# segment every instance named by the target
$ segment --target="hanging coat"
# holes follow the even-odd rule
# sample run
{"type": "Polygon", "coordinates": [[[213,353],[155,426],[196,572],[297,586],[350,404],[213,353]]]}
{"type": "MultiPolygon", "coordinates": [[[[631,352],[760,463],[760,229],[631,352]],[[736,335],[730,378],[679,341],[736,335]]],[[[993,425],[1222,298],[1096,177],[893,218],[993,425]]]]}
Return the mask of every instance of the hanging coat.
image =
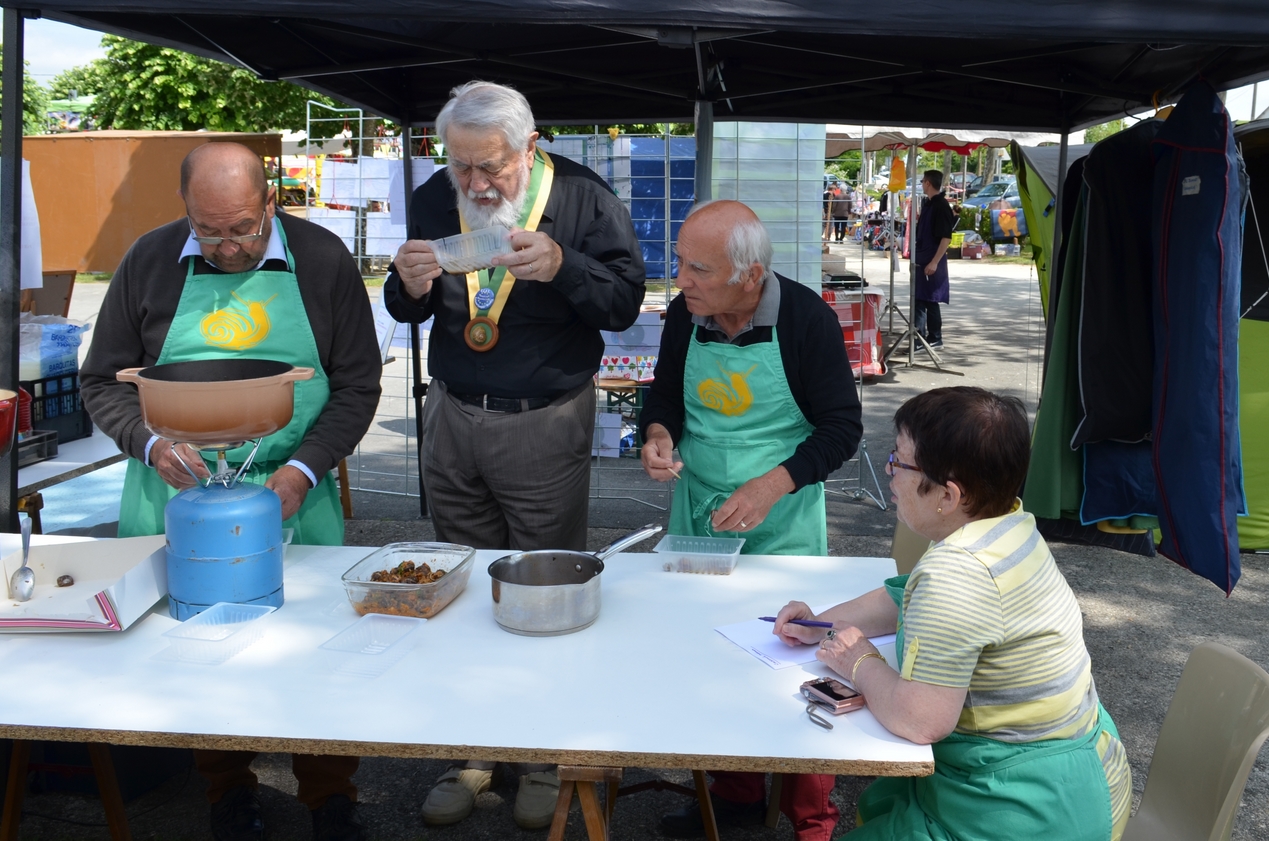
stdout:
{"type": "Polygon", "coordinates": [[[1150,434],[1153,363],[1151,220],[1152,163],[1149,146],[1163,122],[1146,120],[1095,145],[1085,160],[1084,179],[1088,189],[1085,222],[1085,258],[1081,268],[1082,306],[1079,312],[1078,366],[1081,418],[1071,441],[1072,449],[1090,441],[1142,441],[1150,434]]]}
{"type": "Polygon", "coordinates": [[[1161,553],[1230,593],[1241,574],[1236,516],[1244,510],[1239,422],[1238,340],[1245,172],[1234,142],[1231,119],[1211,85],[1199,81],[1189,88],[1162,128],[1152,146],[1155,162],[1154,198],[1155,338],[1153,441],[1154,467],[1159,486],[1161,553]]]}

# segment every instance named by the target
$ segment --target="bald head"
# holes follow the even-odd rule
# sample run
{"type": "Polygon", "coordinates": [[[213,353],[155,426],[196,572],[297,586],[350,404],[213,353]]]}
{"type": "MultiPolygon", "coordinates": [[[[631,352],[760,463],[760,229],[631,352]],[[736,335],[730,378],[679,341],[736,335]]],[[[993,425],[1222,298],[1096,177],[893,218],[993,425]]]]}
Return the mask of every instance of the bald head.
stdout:
{"type": "Polygon", "coordinates": [[[739,201],[727,200],[715,200],[698,204],[688,213],[683,227],[692,226],[691,233],[695,236],[716,241],[724,247],[735,275],[731,282],[739,282],[740,275],[756,263],[762,267],[761,280],[769,274],[773,257],[773,249],[767,231],[753,210],[739,201]]]}
{"type": "Polygon", "coordinates": [[[186,156],[181,168],[181,192],[194,236],[221,241],[198,243],[204,258],[225,272],[243,272],[259,264],[267,250],[272,230],[274,209],[273,193],[265,178],[262,160],[242,144],[226,142],[210,142],[196,148],[186,156]]]}
{"type": "Polygon", "coordinates": [[[263,200],[267,192],[268,186],[262,161],[257,154],[242,144],[230,142],[209,142],[193,149],[182,162],[180,177],[180,192],[187,202],[192,194],[201,194],[210,190],[219,193],[229,190],[251,193],[263,200]]]}

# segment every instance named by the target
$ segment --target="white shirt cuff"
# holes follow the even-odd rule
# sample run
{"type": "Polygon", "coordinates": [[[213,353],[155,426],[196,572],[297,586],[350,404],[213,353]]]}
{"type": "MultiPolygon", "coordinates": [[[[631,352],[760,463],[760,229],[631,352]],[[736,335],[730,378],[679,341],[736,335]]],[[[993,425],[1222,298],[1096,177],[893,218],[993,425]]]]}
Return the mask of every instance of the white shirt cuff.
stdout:
{"type": "Polygon", "coordinates": [[[146,445],[144,452],[144,464],[148,467],[153,467],[150,461],[150,455],[152,447],[160,440],[159,436],[152,435],[146,445]]]}
{"type": "Polygon", "coordinates": [[[293,466],[302,472],[308,479],[310,483],[310,487],[316,487],[318,482],[314,474],[306,465],[299,461],[293,459],[285,463],[289,466],[293,466]]]}

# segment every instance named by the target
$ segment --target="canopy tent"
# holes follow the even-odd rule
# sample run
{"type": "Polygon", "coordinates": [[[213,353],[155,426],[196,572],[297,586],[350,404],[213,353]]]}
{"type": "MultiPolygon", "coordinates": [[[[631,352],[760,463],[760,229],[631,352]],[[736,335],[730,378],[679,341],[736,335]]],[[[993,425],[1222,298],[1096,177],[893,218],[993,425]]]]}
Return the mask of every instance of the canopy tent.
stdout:
{"type": "MultiPolygon", "coordinates": [[[[1225,89],[1269,75],[1269,18],[1254,0],[1237,0],[1214,7],[1183,0],[1071,0],[1062,4],[1020,0],[1001,21],[999,4],[978,0],[960,2],[953,16],[935,0],[899,0],[878,13],[861,15],[858,3],[799,0],[749,0],[728,4],[655,0],[634,4],[618,0],[472,0],[458,5],[445,0],[228,0],[195,10],[179,0],[49,0],[4,14],[4,87],[12,92],[21,86],[22,16],[36,15],[177,48],[245,67],[264,78],[292,80],[411,126],[432,121],[453,85],[478,77],[513,84],[529,97],[542,124],[692,120],[705,128],[715,119],[799,121],[899,125],[921,122],[956,129],[1068,132],[1174,100],[1198,75],[1225,89]]],[[[0,368],[16,379],[18,197],[13,178],[0,179],[0,310],[11,334],[0,338],[0,368]]],[[[21,102],[12,95],[4,100],[0,155],[13,174],[20,155],[21,102]]],[[[8,513],[7,529],[15,530],[16,458],[0,462],[0,504],[8,513]]],[[[708,166],[697,169],[708,185],[708,166]]]]}
{"type": "Polygon", "coordinates": [[[1034,145],[1045,143],[1060,144],[1061,134],[1048,132],[1010,132],[967,129],[829,125],[827,133],[826,158],[834,158],[846,151],[861,150],[870,152],[918,146],[927,151],[935,152],[948,150],[965,156],[979,147],[1003,148],[1015,143],[1034,145]]]}
{"type": "MultiPolygon", "coordinates": [[[[1025,146],[1016,140],[1011,146],[1010,156],[1014,163],[1020,195],[1027,220],[1034,261],[1039,279],[1042,308],[1047,317],[1049,305],[1049,273],[1052,261],[1056,225],[1057,191],[1065,179],[1065,172],[1059,177],[1061,151],[1059,147],[1045,146],[1025,146]]],[[[1080,144],[1069,147],[1065,164],[1067,170],[1076,161],[1087,156],[1092,144],[1080,144]]]]}
{"type": "Polygon", "coordinates": [[[1269,120],[1262,120],[1237,127],[1234,138],[1241,148],[1250,181],[1251,198],[1245,216],[1245,224],[1239,333],[1239,400],[1244,488],[1249,515],[1238,519],[1239,545],[1244,549],[1269,550],[1269,120]]]}
{"type": "Polygon", "coordinates": [[[1220,89],[1239,85],[1269,72],[1269,18],[1255,0],[1208,5],[1182,0],[1072,0],[1060,4],[1031,0],[1013,3],[1004,19],[996,2],[961,0],[953,13],[936,0],[902,0],[863,14],[857,2],[802,0],[743,0],[737,3],[671,0],[467,0],[230,0],[193,7],[182,0],[45,0],[27,5],[44,17],[174,47],[246,67],[265,78],[293,80],[396,120],[431,121],[453,85],[478,77],[514,84],[528,96],[544,124],[694,119],[696,100],[716,102],[716,118],[899,125],[919,122],[947,127],[1047,131],[1078,129],[1147,108],[1155,98],[1170,100],[1200,73],[1220,89]]]}

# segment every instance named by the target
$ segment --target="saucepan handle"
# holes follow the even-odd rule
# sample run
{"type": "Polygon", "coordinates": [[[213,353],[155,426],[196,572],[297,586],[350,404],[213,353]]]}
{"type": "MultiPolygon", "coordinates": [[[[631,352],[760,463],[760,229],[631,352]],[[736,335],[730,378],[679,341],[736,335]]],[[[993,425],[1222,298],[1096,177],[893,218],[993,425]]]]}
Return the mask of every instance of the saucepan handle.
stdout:
{"type": "Polygon", "coordinates": [[[144,369],[138,367],[122,369],[116,372],[116,379],[120,381],[136,384],[140,380],[139,372],[144,369]]]}
{"type": "Polygon", "coordinates": [[[618,553],[624,549],[641,541],[661,531],[662,527],[657,524],[649,524],[639,530],[619,539],[597,551],[594,555],[601,560],[606,560],[610,556],[618,553]]]}
{"type": "Polygon", "coordinates": [[[279,376],[282,381],[299,381],[311,379],[315,373],[315,369],[311,367],[296,367],[291,370],[279,376]]]}

